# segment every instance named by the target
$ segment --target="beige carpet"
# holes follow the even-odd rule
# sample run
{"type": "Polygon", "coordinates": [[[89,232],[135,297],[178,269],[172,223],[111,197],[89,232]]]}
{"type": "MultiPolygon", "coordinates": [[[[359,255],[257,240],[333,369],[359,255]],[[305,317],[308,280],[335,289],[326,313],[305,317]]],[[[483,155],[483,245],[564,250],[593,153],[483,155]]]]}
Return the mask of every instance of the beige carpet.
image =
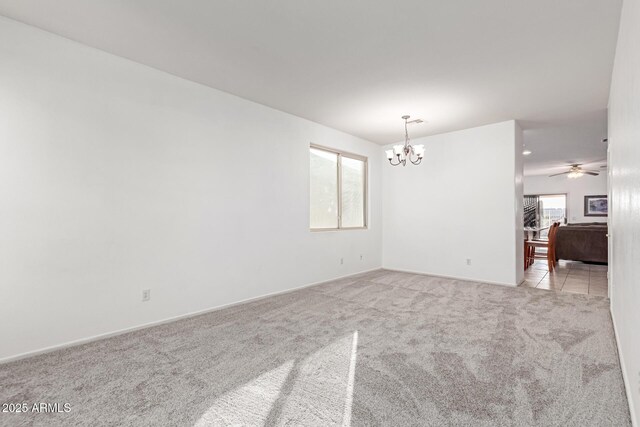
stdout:
{"type": "Polygon", "coordinates": [[[511,288],[386,271],[378,271],[144,330],[0,366],[0,403],[69,403],[69,413],[0,413],[0,426],[125,425],[164,426],[247,425],[342,425],[605,426],[629,426],[630,420],[606,298],[526,288],[511,288]]]}

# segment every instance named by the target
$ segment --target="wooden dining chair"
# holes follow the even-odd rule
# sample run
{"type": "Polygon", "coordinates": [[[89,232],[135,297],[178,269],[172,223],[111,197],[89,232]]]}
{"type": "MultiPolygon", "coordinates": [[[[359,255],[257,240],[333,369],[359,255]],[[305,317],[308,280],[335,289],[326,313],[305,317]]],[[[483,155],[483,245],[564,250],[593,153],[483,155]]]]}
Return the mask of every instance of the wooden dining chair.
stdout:
{"type": "Polygon", "coordinates": [[[527,270],[533,264],[532,253],[532,246],[529,245],[526,237],[524,240],[524,269],[527,270]]]}
{"type": "Polygon", "coordinates": [[[550,258],[554,268],[554,270],[557,264],[556,251],[557,234],[560,226],[560,222],[556,222],[555,225],[555,229],[554,227],[553,233],[549,238],[549,244],[550,258]]]}
{"type": "Polygon", "coordinates": [[[535,261],[535,259],[546,259],[548,264],[548,269],[550,272],[554,270],[556,264],[555,253],[555,241],[557,230],[561,222],[554,222],[549,229],[548,238],[546,241],[540,240],[528,240],[525,244],[525,254],[527,254],[529,258],[528,262],[524,265],[532,265],[535,261]],[[536,253],[536,248],[546,248],[546,253],[536,253]]]}

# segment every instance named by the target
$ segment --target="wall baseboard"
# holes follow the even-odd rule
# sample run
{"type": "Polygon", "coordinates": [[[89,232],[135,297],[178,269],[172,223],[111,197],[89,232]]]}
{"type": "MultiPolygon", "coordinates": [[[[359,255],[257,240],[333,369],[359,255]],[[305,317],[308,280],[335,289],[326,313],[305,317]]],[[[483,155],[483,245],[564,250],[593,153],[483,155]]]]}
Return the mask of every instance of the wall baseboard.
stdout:
{"type": "Polygon", "coordinates": [[[610,313],[612,321],[617,350],[620,363],[623,380],[625,387],[626,395],[629,407],[630,414],[632,426],[638,427],[637,419],[632,399],[631,388],[621,347],[614,314],[610,307],[610,313]]]}
{"type": "Polygon", "coordinates": [[[330,279],[311,283],[285,290],[262,295],[235,302],[167,318],[119,330],[96,335],[51,346],[32,351],[22,353],[0,359],[0,364],[8,363],[64,349],[81,345],[108,338],[180,320],[205,314],[239,305],[264,299],[275,296],[285,294],[306,288],[317,286],[337,280],[361,275],[380,270],[383,268],[379,267],[373,269],[367,270],[330,279]]]}
{"type": "Polygon", "coordinates": [[[490,281],[473,278],[468,278],[456,276],[452,276],[420,271],[408,270],[393,268],[386,267],[382,267],[383,271],[384,270],[407,273],[421,275],[431,276],[449,279],[458,280],[496,285],[510,287],[517,287],[519,284],[509,284],[507,283],[490,281]]]}

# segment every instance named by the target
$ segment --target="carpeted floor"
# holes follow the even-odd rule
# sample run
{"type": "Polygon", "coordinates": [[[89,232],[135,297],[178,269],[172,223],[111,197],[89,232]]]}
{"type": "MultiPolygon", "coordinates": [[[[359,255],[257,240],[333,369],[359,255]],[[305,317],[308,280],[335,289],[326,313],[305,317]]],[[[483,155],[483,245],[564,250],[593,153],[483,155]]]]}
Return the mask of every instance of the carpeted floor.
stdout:
{"type": "Polygon", "coordinates": [[[629,426],[630,420],[606,298],[526,288],[511,288],[381,270],[56,352],[0,366],[0,403],[70,403],[69,413],[0,413],[1,426],[103,425],[186,426],[223,425],[374,425],[629,426]]]}

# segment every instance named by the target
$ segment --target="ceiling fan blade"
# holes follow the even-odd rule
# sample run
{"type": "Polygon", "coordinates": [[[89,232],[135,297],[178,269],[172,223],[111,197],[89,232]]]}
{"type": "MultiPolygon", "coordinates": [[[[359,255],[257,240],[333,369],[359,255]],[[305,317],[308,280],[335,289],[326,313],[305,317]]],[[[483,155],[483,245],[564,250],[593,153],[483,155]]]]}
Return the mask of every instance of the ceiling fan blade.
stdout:
{"type": "Polygon", "coordinates": [[[567,171],[565,172],[559,173],[551,175],[548,176],[551,177],[567,174],[571,173],[571,171],[567,171]]]}
{"type": "Polygon", "coordinates": [[[586,173],[590,172],[595,173],[600,173],[600,171],[598,170],[589,170],[583,169],[582,172],[586,172],[586,173]]]}
{"type": "Polygon", "coordinates": [[[583,173],[588,174],[586,175],[599,176],[599,173],[590,171],[583,171],[583,173]]]}

